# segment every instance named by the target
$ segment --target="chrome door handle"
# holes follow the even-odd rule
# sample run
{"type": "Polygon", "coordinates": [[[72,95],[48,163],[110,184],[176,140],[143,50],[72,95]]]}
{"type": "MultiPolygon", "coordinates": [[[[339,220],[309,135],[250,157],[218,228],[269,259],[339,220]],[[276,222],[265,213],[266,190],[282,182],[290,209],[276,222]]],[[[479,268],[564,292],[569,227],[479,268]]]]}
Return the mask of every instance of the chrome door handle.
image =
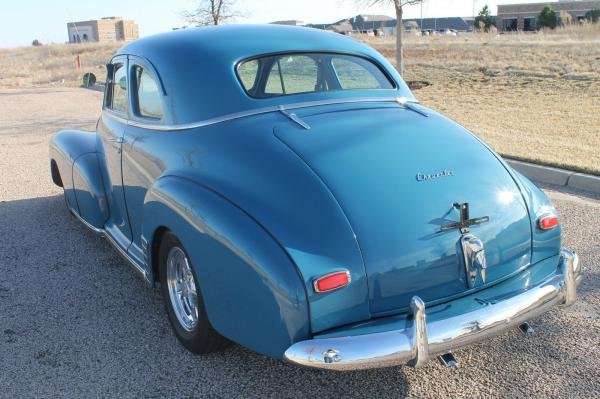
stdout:
{"type": "Polygon", "coordinates": [[[117,143],[123,143],[124,141],[123,137],[116,137],[114,138],[108,138],[107,141],[117,143]]]}

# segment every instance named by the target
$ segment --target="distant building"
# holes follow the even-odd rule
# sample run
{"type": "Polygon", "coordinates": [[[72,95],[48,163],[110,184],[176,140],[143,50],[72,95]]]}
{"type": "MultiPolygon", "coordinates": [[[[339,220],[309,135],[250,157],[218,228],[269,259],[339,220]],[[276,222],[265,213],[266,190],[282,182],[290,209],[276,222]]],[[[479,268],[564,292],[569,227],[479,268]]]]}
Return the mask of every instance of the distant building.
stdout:
{"type": "Polygon", "coordinates": [[[130,41],[139,38],[139,29],[137,24],[131,20],[124,20],[120,17],[107,17],[97,20],[93,20],[67,23],[69,39],[69,43],[94,42],[99,42],[103,43],[107,42],[126,41],[130,41]]]}
{"type": "Polygon", "coordinates": [[[583,19],[586,13],[593,9],[600,9],[600,0],[593,1],[565,1],[541,3],[528,3],[504,5],[498,5],[497,26],[498,30],[503,31],[532,31],[537,29],[537,18],[545,6],[551,6],[558,16],[561,11],[570,14],[574,22],[583,19]]]}
{"type": "Polygon", "coordinates": [[[353,26],[350,21],[346,19],[347,20],[342,20],[332,24],[326,25],[318,25],[313,27],[321,28],[327,30],[337,33],[348,35],[352,34],[353,31],[355,31],[353,26]]]}
{"type": "Polygon", "coordinates": [[[403,20],[404,23],[411,22],[416,23],[421,31],[437,31],[437,32],[449,30],[459,32],[468,32],[473,30],[473,17],[445,17],[443,18],[434,18],[412,19],[403,20]]]}
{"type": "Polygon", "coordinates": [[[391,17],[383,15],[371,15],[361,14],[351,18],[351,22],[355,30],[363,32],[370,31],[374,31],[391,25],[395,26],[395,19],[391,17]]]}
{"type": "MultiPolygon", "coordinates": [[[[388,16],[380,15],[358,15],[354,17],[338,21],[332,24],[312,24],[307,26],[321,29],[328,30],[347,35],[355,33],[389,36],[394,36],[396,33],[396,19],[388,16]]],[[[442,31],[451,30],[459,32],[473,31],[473,18],[452,17],[444,18],[404,19],[403,22],[404,30],[408,32],[428,30],[429,31],[442,31]]]]}
{"type": "Polygon", "coordinates": [[[279,21],[271,22],[270,24],[284,25],[295,26],[303,26],[306,24],[302,21],[298,20],[282,20],[284,21],[279,21]]]}

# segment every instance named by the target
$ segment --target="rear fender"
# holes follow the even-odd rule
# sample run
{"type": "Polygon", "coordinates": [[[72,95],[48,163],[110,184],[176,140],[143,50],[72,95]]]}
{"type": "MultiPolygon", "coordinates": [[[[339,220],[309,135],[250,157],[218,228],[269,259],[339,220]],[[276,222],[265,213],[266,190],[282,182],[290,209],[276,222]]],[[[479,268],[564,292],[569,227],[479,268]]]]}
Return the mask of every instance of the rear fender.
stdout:
{"type": "MultiPolygon", "coordinates": [[[[157,241],[165,228],[173,232],[183,244],[192,263],[211,324],[219,333],[232,340],[259,353],[281,358],[284,352],[291,344],[309,336],[309,313],[304,284],[295,265],[276,240],[248,214],[214,191],[184,178],[168,176],[158,180],[148,192],[144,203],[142,237],[148,243],[145,255],[147,265],[156,265],[157,241]]],[[[157,279],[155,267],[152,276],[157,279]]]]}
{"type": "Polygon", "coordinates": [[[547,195],[526,177],[514,169],[510,168],[517,181],[524,196],[529,210],[532,232],[532,258],[531,262],[535,263],[553,256],[559,254],[562,247],[562,226],[560,225],[556,228],[545,231],[541,229],[538,224],[538,220],[541,215],[549,212],[556,213],[557,212],[547,195]]]}

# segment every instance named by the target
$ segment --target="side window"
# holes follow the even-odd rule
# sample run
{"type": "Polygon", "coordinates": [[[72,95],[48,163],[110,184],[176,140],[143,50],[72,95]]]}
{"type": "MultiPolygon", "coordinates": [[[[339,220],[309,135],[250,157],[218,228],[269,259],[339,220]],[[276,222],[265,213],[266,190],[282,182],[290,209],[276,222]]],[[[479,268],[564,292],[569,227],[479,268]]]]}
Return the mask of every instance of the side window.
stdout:
{"type": "Polygon", "coordinates": [[[136,92],[137,110],[140,116],[152,118],[161,119],[163,115],[161,92],[157,83],[154,79],[145,69],[140,66],[135,66],[134,69],[136,85],[136,92]]]}
{"type": "Polygon", "coordinates": [[[127,76],[126,69],[124,64],[115,64],[113,67],[113,75],[111,80],[110,95],[107,107],[113,110],[124,113],[127,112],[127,76]]]}

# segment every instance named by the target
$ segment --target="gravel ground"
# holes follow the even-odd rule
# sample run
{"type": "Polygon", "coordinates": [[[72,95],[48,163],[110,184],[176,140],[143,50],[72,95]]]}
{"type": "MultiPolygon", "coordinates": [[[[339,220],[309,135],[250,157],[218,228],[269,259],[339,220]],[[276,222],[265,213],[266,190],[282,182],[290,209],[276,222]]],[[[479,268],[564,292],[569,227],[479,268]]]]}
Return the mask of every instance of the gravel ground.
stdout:
{"type": "Polygon", "coordinates": [[[544,187],[562,214],[566,244],[580,254],[586,269],[578,302],[569,309],[557,309],[531,322],[537,333],[529,338],[515,331],[456,352],[461,367],[454,371],[433,361],[424,369],[395,368],[358,372],[336,373],[302,369],[258,355],[236,345],[222,353],[201,357],[190,354],[179,344],[170,329],[159,292],[145,288],[144,284],[102,237],[96,237],[66,211],[61,190],[52,185],[48,172],[47,145],[52,132],[62,127],[93,128],[99,112],[101,93],[77,89],[0,90],[0,312],[0,397],[297,397],[335,395],[349,397],[600,397],[600,232],[600,200],[580,193],[551,187],[544,187]]]}

